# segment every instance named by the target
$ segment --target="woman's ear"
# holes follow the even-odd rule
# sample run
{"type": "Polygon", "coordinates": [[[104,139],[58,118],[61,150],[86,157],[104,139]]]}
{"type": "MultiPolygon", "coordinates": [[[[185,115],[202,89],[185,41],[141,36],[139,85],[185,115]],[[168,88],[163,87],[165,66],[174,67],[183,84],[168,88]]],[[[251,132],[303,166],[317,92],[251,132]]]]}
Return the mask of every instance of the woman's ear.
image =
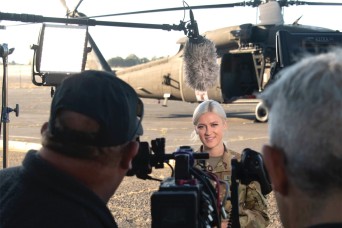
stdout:
{"type": "Polygon", "coordinates": [[[288,194],[288,186],[289,188],[288,178],[286,173],[285,160],[285,156],[283,151],[278,149],[271,146],[266,145],[262,147],[264,162],[270,178],[272,185],[273,190],[285,196],[288,194]]]}

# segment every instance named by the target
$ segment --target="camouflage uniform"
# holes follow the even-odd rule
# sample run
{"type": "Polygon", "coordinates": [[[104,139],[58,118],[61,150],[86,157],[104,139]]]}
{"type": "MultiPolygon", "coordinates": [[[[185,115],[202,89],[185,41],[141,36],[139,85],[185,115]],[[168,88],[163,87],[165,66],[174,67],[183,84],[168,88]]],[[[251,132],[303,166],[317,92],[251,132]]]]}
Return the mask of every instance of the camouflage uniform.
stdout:
{"type": "MultiPolygon", "coordinates": [[[[261,192],[259,183],[255,182],[251,182],[248,186],[240,184],[238,189],[239,195],[239,208],[240,224],[242,228],[263,228],[268,226],[269,222],[269,218],[267,212],[267,207],[265,198],[261,192]]],[[[240,154],[231,150],[226,149],[222,157],[218,162],[215,167],[211,167],[208,161],[210,158],[205,161],[206,170],[216,174],[219,179],[230,182],[231,183],[230,176],[231,178],[231,159],[235,157],[240,160],[241,156],[240,154]]],[[[228,199],[226,202],[225,209],[227,212],[231,212],[231,203],[228,199]]],[[[225,186],[221,185],[220,192],[220,199],[224,198],[225,190],[225,186]]],[[[201,162],[197,161],[196,167],[200,168],[200,163],[201,162]]],[[[198,152],[202,151],[202,146],[198,152]]]]}

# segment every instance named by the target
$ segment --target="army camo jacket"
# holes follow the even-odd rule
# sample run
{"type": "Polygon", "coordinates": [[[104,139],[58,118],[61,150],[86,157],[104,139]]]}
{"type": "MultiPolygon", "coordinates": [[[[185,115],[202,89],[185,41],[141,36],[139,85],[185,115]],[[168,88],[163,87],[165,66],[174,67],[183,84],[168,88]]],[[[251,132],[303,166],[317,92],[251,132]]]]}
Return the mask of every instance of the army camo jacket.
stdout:
{"type": "MultiPolygon", "coordinates": [[[[266,198],[262,195],[259,183],[253,182],[247,186],[245,185],[239,184],[239,212],[240,222],[241,228],[264,228],[268,226],[269,222],[269,218],[267,212],[266,198]]],[[[204,160],[206,170],[216,174],[219,179],[230,182],[231,183],[230,179],[231,175],[231,159],[235,157],[240,160],[241,156],[240,154],[231,150],[226,150],[222,157],[218,162],[215,167],[211,167],[208,160],[204,160]]],[[[221,184],[220,193],[220,197],[221,201],[225,194],[225,186],[221,184]]],[[[231,210],[231,204],[229,200],[226,201],[225,209],[228,214],[231,210]]],[[[202,168],[199,161],[194,165],[198,168],[202,168]]],[[[197,152],[201,152],[203,147],[201,147],[197,152]]]]}

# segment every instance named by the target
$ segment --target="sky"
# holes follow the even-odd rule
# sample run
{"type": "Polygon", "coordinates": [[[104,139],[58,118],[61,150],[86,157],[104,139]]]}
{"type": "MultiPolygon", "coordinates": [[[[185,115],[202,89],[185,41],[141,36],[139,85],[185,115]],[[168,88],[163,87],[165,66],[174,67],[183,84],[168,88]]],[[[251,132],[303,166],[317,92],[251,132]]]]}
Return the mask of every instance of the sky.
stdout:
{"type": "MultiPolygon", "coordinates": [[[[171,56],[177,53],[179,47],[177,41],[185,35],[180,31],[169,31],[153,29],[130,28],[107,26],[90,26],[89,31],[106,60],[119,56],[125,58],[131,54],[135,54],[140,58],[145,57],[151,59],[152,57],[171,56]]],[[[26,64],[32,60],[33,52],[29,46],[37,43],[41,24],[29,24],[21,22],[7,21],[1,20],[0,24],[6,28],[0,30],[0,44],[7,44],[9,48],[15,48],[14,52],[9,56],[8,61],[26,64]]],[[[88,16],[96,16],[127,12],[165,8],[182,7],[184,1],[178,0],[83,0],[78,10],[88,16]]],[[[197,9],[192,11],[201,33],[219,28],[247,23],[258,24],[258,12],[256,8],[246,6],[220,9],[197,9]]],[[[342,6],[290,6],[283,9],[285,23],[291,23],[301,16],[300,24],[329,28],[342,31],[341,17],[342,6]]],[[[57,17],[64,18],[66,11],[60,0],[0,0],[0,13],[32,14],[47,17],[57,17]]],[[[167,12],[109,17],[98,17],[93,19],[100,21],[129,22],[151,24],[174,24],[178,25],[181,20],[189,21],[189,15],[182,11],[167,12]]],[[[189,6],[219,4],[242,2],[238,0],[187,0],[186,2],[189,6]]],[[[77,0],[65,0],[70,9],[75,7],[78,2],[77,0]]],[[[318,2],[340,2],[340,0],[322,1],[318,2]]],[[[309,0],[314,3],[318,0],[309,0]]],[[[55,41],[58,42],[58,36],[55,41]]]]}

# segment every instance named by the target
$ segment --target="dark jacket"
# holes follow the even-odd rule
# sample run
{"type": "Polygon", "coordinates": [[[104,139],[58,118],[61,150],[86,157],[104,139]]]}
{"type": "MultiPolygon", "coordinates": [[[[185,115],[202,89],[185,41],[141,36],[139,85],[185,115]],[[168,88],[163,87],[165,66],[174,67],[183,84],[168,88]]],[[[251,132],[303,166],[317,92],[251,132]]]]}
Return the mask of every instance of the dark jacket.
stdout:
{"type": "Polygon", "coordinates": [[[22,166],[4,169],[0,171],[0,228],[30,228],[44,227],[55,228],[69,228],[80,227],[84,228],[91,227],[117,227],[115,220],[106,205],[97,195],[75,179],[55,168],[45,161],[34,151],[29,151],[24,160],[22,166]]]}

